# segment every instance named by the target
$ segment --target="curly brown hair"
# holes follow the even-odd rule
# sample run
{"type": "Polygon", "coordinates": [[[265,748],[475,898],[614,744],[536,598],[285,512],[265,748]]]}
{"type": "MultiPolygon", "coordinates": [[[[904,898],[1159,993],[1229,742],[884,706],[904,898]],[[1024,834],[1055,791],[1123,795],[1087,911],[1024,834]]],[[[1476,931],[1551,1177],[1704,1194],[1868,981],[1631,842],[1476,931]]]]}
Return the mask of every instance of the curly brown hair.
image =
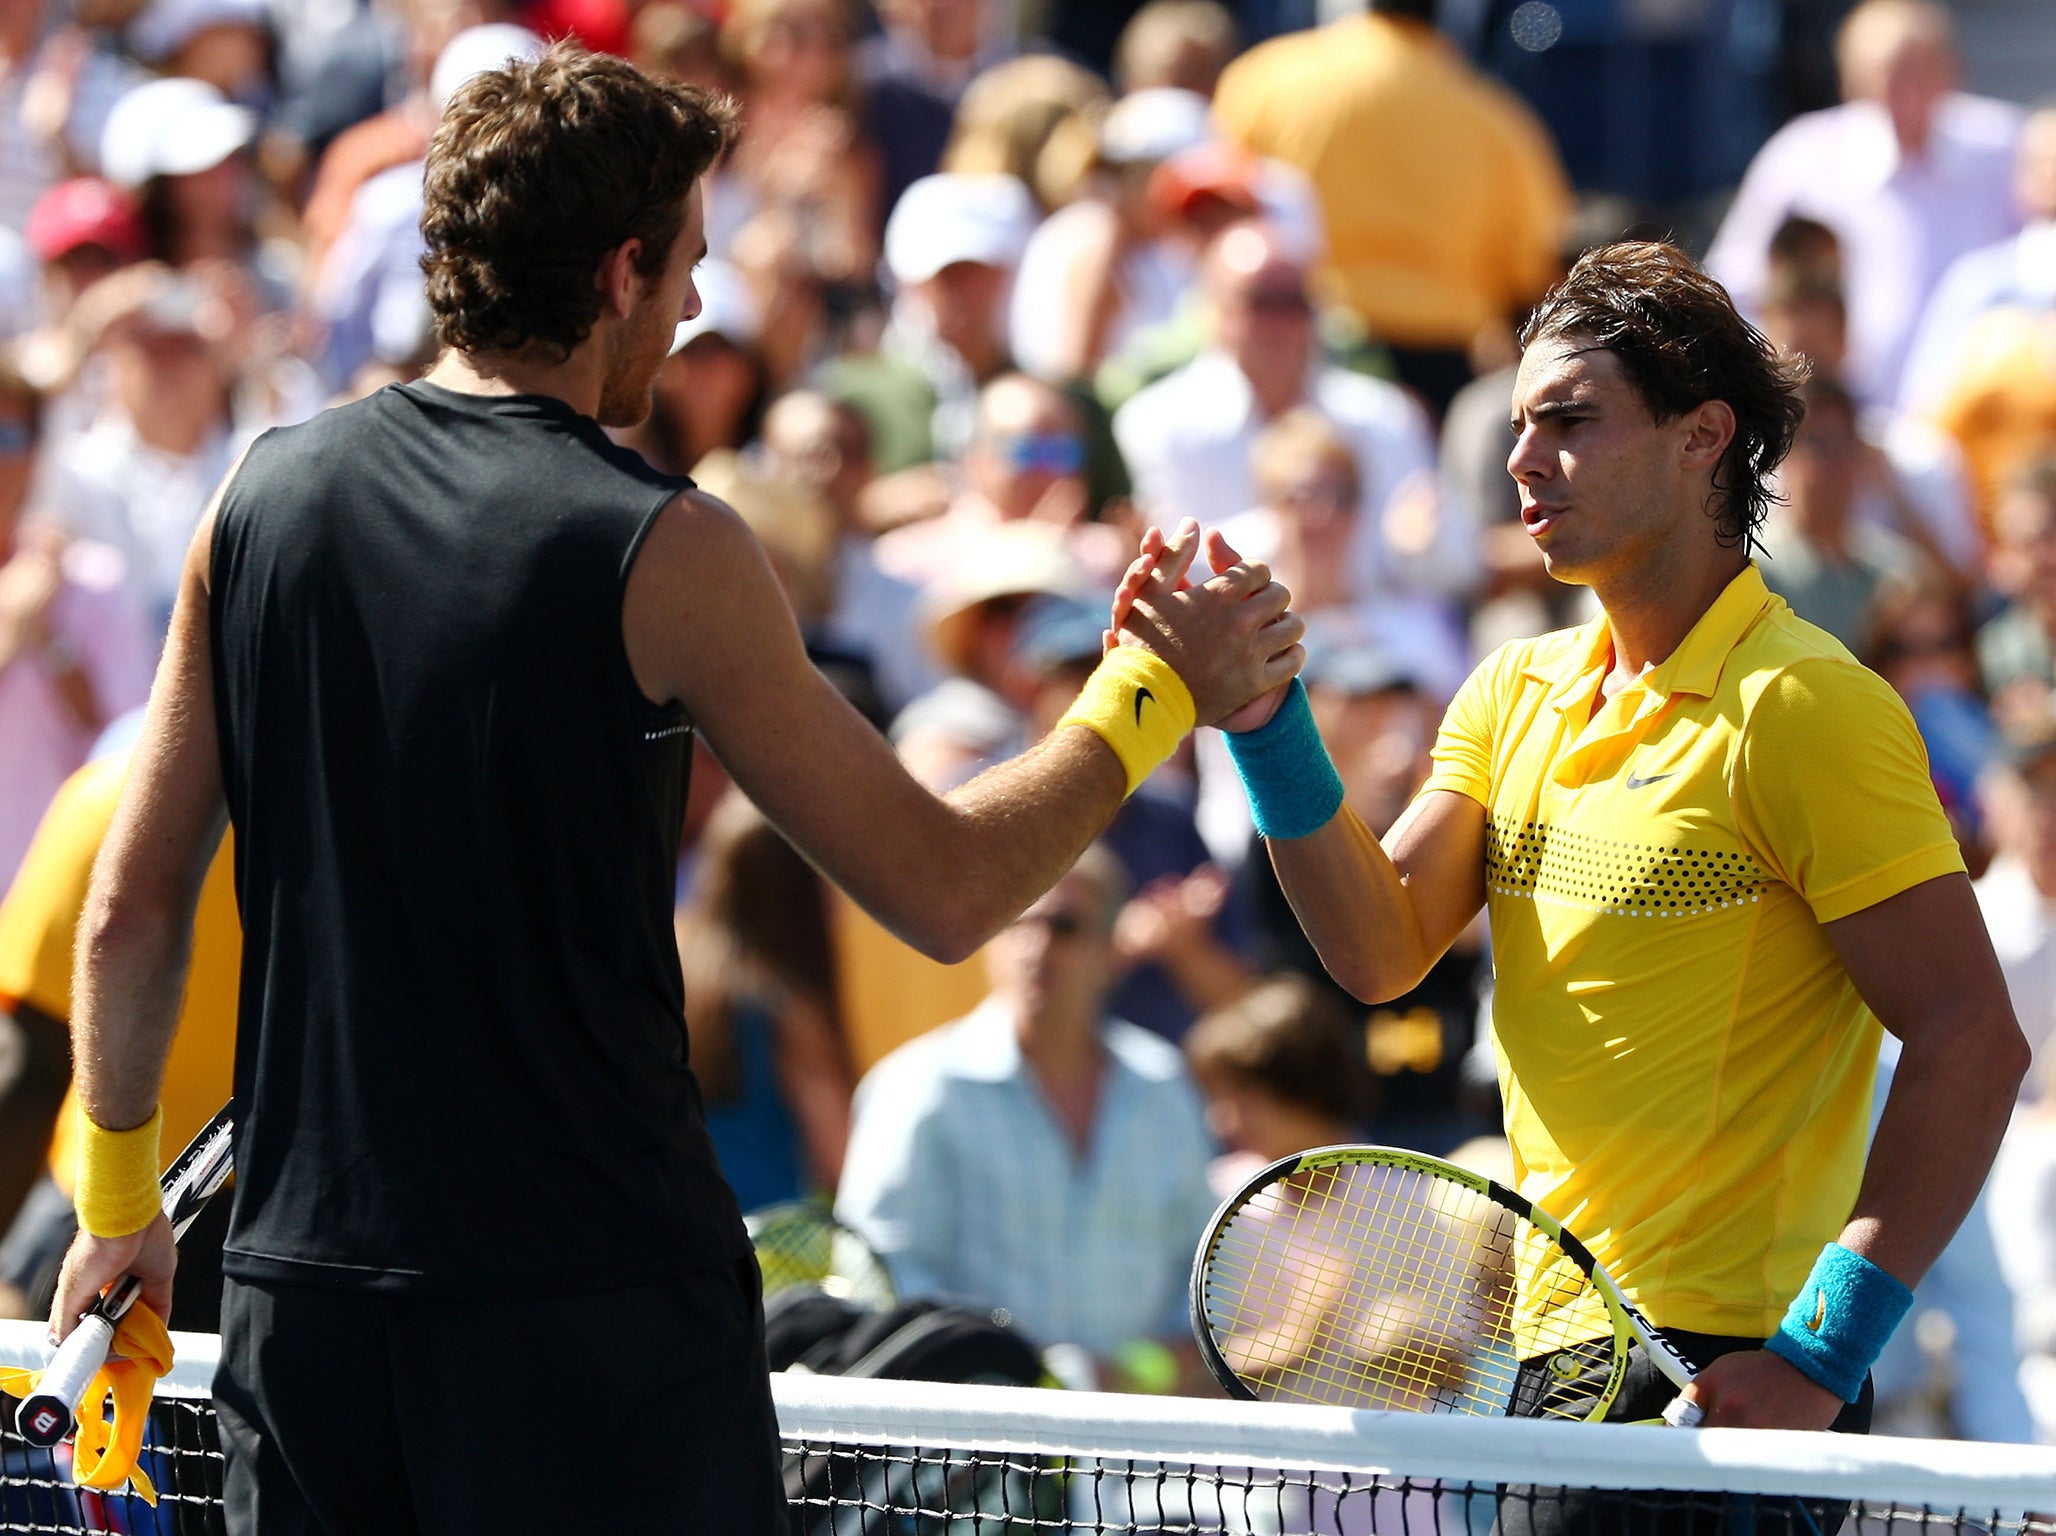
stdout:
{"type": "Polygon", "coordinates": [[[534,62],[515,61],[473,77],[452,98],[432,141],[425,168],[422,231],[429,250],[422,260],[438,342],[470,353],[542,351],[562,360],[587,338],[602,308],[595,276],[603,256],[630,240],[640,240],[639,273],[661,271],[682,227],[688,192],[731,142],[736,111],[728,99],[694,86],[652,79],[621,59],[559,42],[534,62]]]}
{"type": "Polygon", "coordinates": [[[1736,431],[1713,476],[1714,499],[1709,508],[1723,545],[1754,547],[1771,503],[1778,499],[1768,479],[1789,450],[1804,410],[1798,390],[1807,372],[1803,361],[1784,357],[1736,309],[1727,291],[1675,246],[1662,242],[1634,241],[1604,245],[1582,255],[1565,278],[1543,298],[1520,331],[1523,348],[1545,339],[1576,341],[1613,354],[1640,399],[1659,423],[1671,421],[1711,399],[1726,402],[1736,415],[1736,431]]]}

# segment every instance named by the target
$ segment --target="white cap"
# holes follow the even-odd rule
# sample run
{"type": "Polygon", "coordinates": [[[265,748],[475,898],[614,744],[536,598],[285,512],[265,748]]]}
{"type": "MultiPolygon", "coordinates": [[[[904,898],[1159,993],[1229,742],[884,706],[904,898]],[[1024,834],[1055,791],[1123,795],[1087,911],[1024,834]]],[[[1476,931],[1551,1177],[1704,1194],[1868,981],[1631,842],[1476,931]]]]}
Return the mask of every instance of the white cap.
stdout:
{"type": "Polygon", "coordinates": [[[673,356],[700,335],[716,333],[742,349],[753,345],[761,331],[761,318],[758,304],[743,273],[731,263],[713,257],[702,262],[693,275],[702,308],[693,319],[678,324],[670,351],[673,356]]]}
{"type": "Polygon", "coordinates": [[[530,29],[510,23],[488,23],[461,31],[442,48],[431,73],[430,98],[439,115],[462,85],[478,74],[502,68],[511,61],[534,61],[546,51],[546,42],[530,29]]]}
{"type": "Polygon", "coordinates": [[[126,38],[137,57],[150,62],[165,59],[207,28],[220,25],[266,27],[271,17],[266,0],[151,0],[129,24],[126,38]]]}
{"type": "Polygon", "coordinates": [[[1139,90],[1122,98],[1108,113],[1100,128],[1100,152],[1102,159],[1115,164],[1155,163],[1212,140],[1211,108],[1207,98],[1193,91],[1170,87],[1139,90]]]}
{"type": "Polygon", "coordinates": [[[923,283],[949,265],[965,261],[1010,269],[1016,267],[1037,221],[1037,209],[1025,185],[1010,174],[939,173],[921,178],[907,188],[894,207],[885,229],[884,254],[888,270],[901,286],[923,283]]]}
{"type": "Polygon", "coordinates": [[[213,86],[195,79],[172,77],[148,81],[130,90],[113,105],[101,136],[101,171],[108,181],[133,190],[158,175],[188,175],[211,169],[251,142],[257,131],[253,113],[230,102],[213,86]]]}

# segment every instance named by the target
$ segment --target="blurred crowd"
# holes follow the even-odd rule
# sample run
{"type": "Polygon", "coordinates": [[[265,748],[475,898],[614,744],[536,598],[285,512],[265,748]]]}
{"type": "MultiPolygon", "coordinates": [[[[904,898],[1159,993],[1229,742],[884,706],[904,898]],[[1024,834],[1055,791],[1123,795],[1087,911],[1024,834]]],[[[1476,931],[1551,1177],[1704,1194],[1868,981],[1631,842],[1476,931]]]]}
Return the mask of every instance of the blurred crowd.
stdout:
{"type": "MultiPolygon", "coordinates": [[[[0,0],[0,889],[0,923],[65,933],[112,800],[78,775],[120,773],[191,534],[215,486],[255,434],[420,373],[433,354],[419,266],[420,166],[442,105],[470,75],[566,35],[740,100],[745,132],[706,188],[710,256],[633,448],[732,502],[767,549],[817,663],[930,785],[952,786],[1047,732],[1097,661],[1108,593],[1145,527],[1194,516],[1276,570],[1309,622],[1307,687],[1353,809],[1382,833],[1424,778],[1441,708],[1474,662],[1503,640],[1591,618],[1585,595],[1546,578],[1504,466],[1518,321],[1579,250],[1621,237],[1696,236],[1677,209],[1705,188],[1624,183],[1577,149],[1563,93],[1609,66],[1597,6],[1297,5],[1281,0],[0,0]]],[[[1093,1380],[1159,1388],[1192,1377],[1181,1308],[1193,1239],[1227,1181],[1288,1150],[1353,1137],[1502,1160],[1482,927],[1409,995],[1368,1008],[1326,978],[1269,871],[1220,743],[1204,735],[1142,788],[1071,877],[965,966],[927,962],[826,886],[699,752],[677,918],[694,1050],[722,1158],[746,1208],[830,1194],[909,1288],[1005,1309],[1039,1340],[1077,1346],[1093,1380]]],[[[1703,257],[1773,343],[1809,361],[1808,408],[1759,557],[1769,585],[1889,679],[1910,705],[1971,864],[2037,1065],[1986,1203],[1929,1287],[1884,1395],[1898,1427],[2014,1439],[2056,1434],[2056,529],[2056,111],[1964,91],[1947,7],[1929,0],[1791,4],[1785,74],[1827,82],[1766,112],[1703,257]]],[[[65,1151],[38,1183],[62,1092],[69,967],[11,968],[2,941],[0,1224],[30,1190],[0,1253],[0,1277],[28,1296],[64,1207],[65,1151]]],[[[225,1094],[224,1031],[202,1029],[220,1089],[193,1090],[201,1120],[225,1094]]],[[[186,1014],[232,1008],[227,988],[194,983],[186,1014]]],[[[196,967],[233,949],[203,910],[196,967]]],[[[1660,142],[1677,124],[1653,105],[1639,131],[1660,142]]]]}

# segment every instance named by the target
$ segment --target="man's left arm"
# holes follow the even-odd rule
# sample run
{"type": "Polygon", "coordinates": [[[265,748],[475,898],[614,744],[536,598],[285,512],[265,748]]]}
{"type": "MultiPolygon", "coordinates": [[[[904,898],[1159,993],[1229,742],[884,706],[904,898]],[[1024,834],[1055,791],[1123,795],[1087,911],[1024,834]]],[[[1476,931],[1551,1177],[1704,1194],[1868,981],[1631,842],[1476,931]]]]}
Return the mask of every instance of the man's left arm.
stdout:
{"type": "MultiPolygon", "coordinates": [[[[1911,1290],[1935,1261],[1978,1195],[1996,1152],[2030,1058],[1967,875],[1956,873],[1933,878],[1823,927],[1864,1001],[1904,1047],[1870,1151],[1856,1202],[1838,1243],[1911,1290]]],[[[1705,1408],[1707,1425],[1825,1429],[1843,1406],[1839,1398],[1778,1355],[1765,1350],[1727,1356],[1712,1365],[1687,1392],[1705,1408]]]]}

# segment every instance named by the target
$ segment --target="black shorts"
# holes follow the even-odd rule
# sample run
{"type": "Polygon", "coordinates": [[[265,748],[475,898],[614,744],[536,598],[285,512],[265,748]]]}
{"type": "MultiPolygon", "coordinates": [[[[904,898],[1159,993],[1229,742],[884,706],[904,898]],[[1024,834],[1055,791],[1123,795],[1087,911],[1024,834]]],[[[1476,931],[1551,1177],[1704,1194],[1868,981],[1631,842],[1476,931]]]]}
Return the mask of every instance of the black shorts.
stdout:
{"type": "MultiPolygon", "coordinates": [[[[1499,1489],[1496,1536],[1726,1536],[1744,1528],[1759,1536],[1835,1536],[1849,1508],[1841,1501],[1764,1497],[1756,1499],[1748,1521],[1738,1520],[1731,1495],[1667,1491],[1616,1492],[1510,1485],[1499,1489]]],[[[1612,1356],[1610,1343],[1600,1340],[1522,1362],[1509,1414],[1526,1418],[1588,1411],[1603,1385],[1612,1356]]],[[[1604,1416],[1607,1423],[1656,1420],[1679,1391],[1636,1343],[1620,1392],[1604,1416]]],[[[1762,1347],[1763,1340],[1664,1330],[1664,1336],[1698,1370],[1723,1355],[1762,1347]]],[[[1846,1406],[1830,1427],[1835,1432],[1867,1433],[1872,1417],[1874,1390],[1867,1376],[1857,1402],[1846,1406]]]]}
{"type": "Polygon", "coordinates": [[[222,1300],[223,1354],[213,1387],[224,1452],[226,1524],[232,1536],[553,1536],[586,1531],[767,1536],[787,1530],[778,1437],[764,1352],[759,1278],[753,1257],[683,1277],[663,1286],[576,1297],[448,1300],[341,1292],[228,1280],[222,1300]]]}

